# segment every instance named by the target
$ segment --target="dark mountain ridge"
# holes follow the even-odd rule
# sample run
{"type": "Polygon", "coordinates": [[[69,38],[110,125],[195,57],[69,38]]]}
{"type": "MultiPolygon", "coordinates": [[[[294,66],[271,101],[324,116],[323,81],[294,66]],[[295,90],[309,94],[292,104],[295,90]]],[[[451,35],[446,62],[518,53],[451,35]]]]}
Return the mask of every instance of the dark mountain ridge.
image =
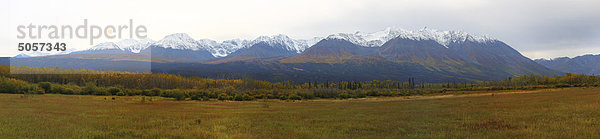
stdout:
{"type": "Polygon", "coordinates": [[[535,62],[536,62],[547,67],[558,71],[578,74],[599,75],[600,75],[600,55],[593,55],[589,54],[589,55],[578,56],[573,58],[563,57],[561,57],[553,59],[536,59],[535,62]]]}

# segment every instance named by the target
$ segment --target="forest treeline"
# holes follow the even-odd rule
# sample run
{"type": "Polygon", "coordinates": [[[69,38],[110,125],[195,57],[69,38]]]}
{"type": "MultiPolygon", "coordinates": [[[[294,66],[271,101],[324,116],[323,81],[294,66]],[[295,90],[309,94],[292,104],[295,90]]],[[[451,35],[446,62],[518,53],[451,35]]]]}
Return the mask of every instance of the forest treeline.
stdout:
{"type": "Polygon", "coordinates": [[[430,84],[421,82],[414,78],[381,81],[377,80],[369,81],[344,81],[306,82],[298,83],[291,81],[279,82],[275,83],[250,79],[215,79],[191,77],[160,73],[136,73],[109,71],[99,71],[84,69],[39,68],[27,67],[12,67],[2,65],[0,69],[0,93],[35,94],[44,94],[48,93],[57,94],[80,95],[127,96],[157,96],[173,98],[177,100],[237,100],[272,99],[293,100],[327,98],[360,98],[372,96],[397,96],[418,95],[434,93],[442,93],[448,91],[491,90],[503,90],[572,87],[600,87],[600,77],[580,74],[568,74],[553,77],[529,74],[516,77],[510,77],[503,80],[495,80],[475,82],[457,82],[449,81],[445,83],[430,84]],[[10,74],[11,72],[20,74],[10,74]]]}

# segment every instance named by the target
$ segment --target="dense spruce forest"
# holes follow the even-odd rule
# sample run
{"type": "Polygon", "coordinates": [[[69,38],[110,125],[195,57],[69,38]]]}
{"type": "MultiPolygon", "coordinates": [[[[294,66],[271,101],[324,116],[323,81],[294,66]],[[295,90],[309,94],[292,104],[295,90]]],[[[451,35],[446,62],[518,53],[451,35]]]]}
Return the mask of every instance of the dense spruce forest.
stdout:
{"type": "Polygon", "coordinates": [[[579,87],[600,87],[600,77],[580,74],[568,74],[552,77],[540,75],[524,75],[516,77],[509,77],[503,80],[494,80],[475,82],[452,82],[432,84],[421,82],[414,78],[381,81],[377,80],[369,81],[355,81],[295,82],[291,81],[277,82],[271,82],[249,79],[215,79],[191,77],[160,73],[138,73],[107,71],[101,71],[82,69],[41,68],[23,67],[14,67],[4,65],[0,67],[0,93],[35,94],[97,95],[104,96],[156,96],[172,98],[176,100],[232,100],[239,101],[261,99],[299,100],[304,99],[334,98],[338,99],[371,97],[376,96],[400,96],[419,95],[437,93],[444,93],[448,91],[504,90],[526,90],[542,88],[579,87]]]}

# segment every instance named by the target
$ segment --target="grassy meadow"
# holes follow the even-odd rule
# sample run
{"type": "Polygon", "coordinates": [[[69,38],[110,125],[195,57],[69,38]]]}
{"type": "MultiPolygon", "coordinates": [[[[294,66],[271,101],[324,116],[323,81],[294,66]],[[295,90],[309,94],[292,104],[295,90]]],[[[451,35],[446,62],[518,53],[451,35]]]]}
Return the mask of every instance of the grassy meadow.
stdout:
{"type": "Polygon", "coordinates": [[[429,138],[450,137],[454,138],[473,137],[512,138],[548,137],[559,138],[600,138],[600,88],[564,88],[529,91],[518,93],[485,92],[471,93],[454,92],[442,97],[423,96],[372,98],[339,100],[329,99],[292,101],[270,100],[240,101],[174,101],[170,99],[158,97],[126,96],[97,96],[48,94],[42,95],[0,94],[0,137],[5,138],[111,138],[117,137],[134,138],[144,137],[149,138],[265,138],[429,138]]]}

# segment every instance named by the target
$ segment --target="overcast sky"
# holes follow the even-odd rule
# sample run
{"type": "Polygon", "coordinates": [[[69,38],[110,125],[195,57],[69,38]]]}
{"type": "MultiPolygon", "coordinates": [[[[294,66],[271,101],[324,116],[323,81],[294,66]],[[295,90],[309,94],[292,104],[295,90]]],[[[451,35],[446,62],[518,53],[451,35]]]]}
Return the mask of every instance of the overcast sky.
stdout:
{"type": "MultiPolygon", "coordinates": [[[[302,39],[342,32],[373,32],[392,26],[415,30],[425,27],[443,30],[461,30],[474,34],[486,34],[505,42],[529,58],[551,58],[563,56],[571,57],[586,54],[600,54],[600,0],[363,0],[260,0],[256,1],[244,0],[181,1],[177,0],[158,1],[138,0],[98,0],[94,1],[70,0],[3,0],[0,5],[1,23],[0,43],[1,47],[0,56],[13,56],[17,54],[17,42],[66,42],[69,48],[84,49],[91,47],[88,40],[75,39],[61,40],[20,40],[16,37],[18,33],[16,29],[18,25],[83,25],[83,19],[88,19],[89,24],[102,25],[117,25],[128,24],[129,19],[134,19],[134,27],[138,24],[145,25],[148,29],[148,37],[157,41],[166,35],[174,33],[186,33],[196,39],[211,39],[219,41],[236,38],[245,39],[253,39],[261,35],[285,34],[293,38],[302,39]]],[[[117,40],[98,40],[98,42],[117,40]]]]}

